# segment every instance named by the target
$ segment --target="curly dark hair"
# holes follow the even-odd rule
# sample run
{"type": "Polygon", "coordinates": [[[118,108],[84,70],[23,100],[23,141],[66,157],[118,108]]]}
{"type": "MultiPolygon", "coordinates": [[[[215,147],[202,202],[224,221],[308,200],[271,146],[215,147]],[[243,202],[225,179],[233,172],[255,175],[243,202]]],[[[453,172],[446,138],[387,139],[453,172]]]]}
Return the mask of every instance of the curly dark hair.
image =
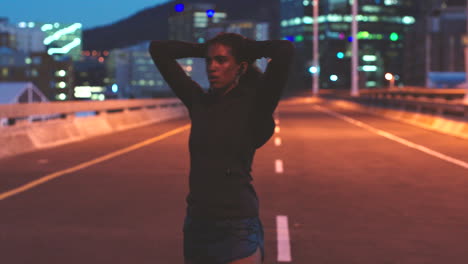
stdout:
{"type": "Polygon", "coordinates": [[[247,64],[252,64],[255,60],[250,57],[248,49],[249,42],[253,42],[253,40],[247,38],[239,34],[233,33],[228,33],[222,32],[206,42],[207,47],[211,46],[215,44],[221,44],[230,47],[232,56],[236,59],[237,63],[245,61],[249,63],[247,64]]]}

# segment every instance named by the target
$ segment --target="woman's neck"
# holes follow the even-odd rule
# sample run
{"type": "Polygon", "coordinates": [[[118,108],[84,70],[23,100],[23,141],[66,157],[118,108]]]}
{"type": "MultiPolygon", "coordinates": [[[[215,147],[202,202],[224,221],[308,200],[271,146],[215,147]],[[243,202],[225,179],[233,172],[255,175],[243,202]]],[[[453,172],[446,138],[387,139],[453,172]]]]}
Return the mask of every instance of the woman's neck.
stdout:
{"type": "Polygon", "coordinates": [[[214,95],[220,96],[224,96],[225,95],[233,89],[238,85],[239,81],[240,80],[236,79],[228,85],[222,88],[218,88],[216,89],[210,88],[210,89],[214,95]]]}

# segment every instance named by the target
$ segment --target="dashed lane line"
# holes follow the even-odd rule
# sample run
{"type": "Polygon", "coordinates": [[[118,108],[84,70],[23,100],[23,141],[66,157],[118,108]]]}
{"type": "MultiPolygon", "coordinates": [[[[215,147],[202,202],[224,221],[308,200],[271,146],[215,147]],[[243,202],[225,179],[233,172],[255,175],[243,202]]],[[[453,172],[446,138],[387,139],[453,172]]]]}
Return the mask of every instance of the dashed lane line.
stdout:
{"type": "Polygon", "coordinates": [[[282,174],[284,172],[283,167],[283,161],[279,159],[278,158],[275,162],[275,170],[277,174],[282,174]]]}
{"type": "Polygon", "coordinates": [[[291,252],[290,239],[288,221],[288,216],[279,215],[276,217],[277,233],[277,254],[278,252],[277,258],[278,262],[290,262],[292,261],[291,252]]]}
{"type": "Polygon", "coordinates": [[[276,137],[275,140],[275,146],[279,147],[280,145],[281,147],[282,141],[280,137],[276,137]]]}

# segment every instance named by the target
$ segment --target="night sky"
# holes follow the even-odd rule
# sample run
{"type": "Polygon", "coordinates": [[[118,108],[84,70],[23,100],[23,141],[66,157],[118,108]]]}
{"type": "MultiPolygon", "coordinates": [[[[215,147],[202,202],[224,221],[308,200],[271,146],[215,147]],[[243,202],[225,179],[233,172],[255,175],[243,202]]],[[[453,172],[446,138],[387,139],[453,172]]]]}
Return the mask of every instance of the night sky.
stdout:
{"type": "Polygon", "coordinates": [[[16,23],[21,21],[32,22],[37,22],[82,23],[85,29],[112,23],[129,16],[143,9],[159,4],[171,1],[172,0],[96,0],[82,0],[78,1],[60,0],[20,0],[14,1],[10,0],[0,1],[0,17],[5,17],[9,18],[10,23],[16,23]]]}

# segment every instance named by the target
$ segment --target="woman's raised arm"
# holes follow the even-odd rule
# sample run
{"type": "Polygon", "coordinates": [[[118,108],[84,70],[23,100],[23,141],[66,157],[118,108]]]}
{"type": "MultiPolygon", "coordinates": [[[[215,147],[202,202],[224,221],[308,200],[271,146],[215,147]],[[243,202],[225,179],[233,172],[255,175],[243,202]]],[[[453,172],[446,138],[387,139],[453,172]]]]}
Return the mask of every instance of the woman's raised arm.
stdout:
{"type": "Polygon", "coordinates": [[[195,57],[201,58],[205,57],[205,44],[197,44],[179,41],[168,40],[166,41],[152,41],[149,47],[149,51],[154,63],[157,67],[165,80],[169,85],[179,99],[190,109],[191,107],[192,96],[196,93],[201,93],[203,92],[199,84],[192,80],[184,71],[181,66],[177,63],[176,59],[195,57]]]}
{"type": "Polygon", "coordinates": [[[290,41],[284,40],[270,40],[268,41],[252,41],[249,45],[249,55],[254,58],[261,58],[263,57],[272,59],[269,62],[263,77],[263,84],[258,89],[256,99],[257,113],[263,116],[272,115],[278,103],[284,88],[286,84],[294,52],[294,46],[290,41]]]}

